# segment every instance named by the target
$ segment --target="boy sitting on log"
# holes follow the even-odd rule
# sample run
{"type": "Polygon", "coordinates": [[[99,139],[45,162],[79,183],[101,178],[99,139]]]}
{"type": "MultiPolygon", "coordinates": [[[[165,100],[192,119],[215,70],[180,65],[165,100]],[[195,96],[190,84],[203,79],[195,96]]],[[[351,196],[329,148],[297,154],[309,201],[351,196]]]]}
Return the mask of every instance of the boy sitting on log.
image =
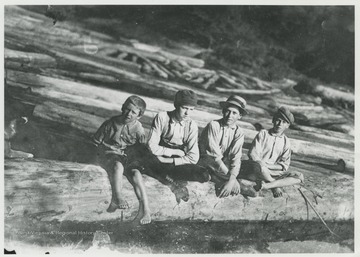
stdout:
{"type": "MultiPolygon", "coordinates": [[[[242,169],[244,165],[243,165],[241,160],[243,143],[244,143],[244,133],[240,126],[236,122],[249,112],[246,109],[246,102],[242,97],[235,95],[231,95],[227,100],[220,102],[223,116],[221,119],[211,121],[205,128],[201,135],[200,142],[200,148],[201,156],[199,164],[205,166],[211,173],[212,181],[216,183],[216,193],[218,197],[226,197],[230,195],[236,195],[240,193],[255,197],[256,193],[252,187],[246,188],[246,186],[240,188],[239,177],[240,166],[242,169]]],[[[249,169],[258,166],[256,163],[252,162],[245,163],[245,168],[249,169]]]]}
{"type": "Polygon", "coordinates": [[[154,177],[164,184],[169,185],[176,197],[177,202],[180,203],[180,200],[188,201],[189,197],[188,189],[185,185],[186,181],[209,182],[210,176],[206,169],[196,165],[199,159],[198,136],[198,125],[189,117],[197,104],[197,96],[192,90],[181,90],[176,93],[174,102],[175,110],[167,112],[161,112],[156,115],[151,126],[150,135],[148,143],[148,154],[143,154],[143,160],[146,173],[154,177]],[[180,180],[184,182],[183,184],[176,182],[180,180]]]}
{"type": "Polygon", "coordinates": [[[281,187],[289,186],[297,184],[303,183],[304,177],[302,173],[294,171],[288,171],[291,154],[290,141],[284,133],[294,121],[294,116],[286,107],[280,107],[273,117],[272,121],[273,127],[268,130],[262,129],[254,139],[248,153],[250,160],[257,162],[260,165],[261,169],[245,169],[241,171],[241,177],[257,182],[255,189],[258,191],[262,189],[271,189],[275,198],[282,196],[282,192],[281,187]]]}
{"type": "Polygon", "coordinates": [[[143,181],[140,171],[141,167],[137,165],[137,159],[141,148],[141,144],[145,143],[145,133],[141,123],[138,120],[143,114],[146,108],[146,104],[144,99],[134,95],[127,98],[122,107],[122,111],[121,115],[115,116],[104,122],[93,137],[93,142],[98,148],[99,161],[101,166],[107,171],[111,185],[112,193],[112,200],[106,212],[113,212],[117,209],[125,209],[129,207],[121,192],[123,180],[123,174],[125,174],[132,185],[139,201],[139,211],[135,220],[139,220],[141,224],[146,224],[151,222],[150,211],[143,181]]]}

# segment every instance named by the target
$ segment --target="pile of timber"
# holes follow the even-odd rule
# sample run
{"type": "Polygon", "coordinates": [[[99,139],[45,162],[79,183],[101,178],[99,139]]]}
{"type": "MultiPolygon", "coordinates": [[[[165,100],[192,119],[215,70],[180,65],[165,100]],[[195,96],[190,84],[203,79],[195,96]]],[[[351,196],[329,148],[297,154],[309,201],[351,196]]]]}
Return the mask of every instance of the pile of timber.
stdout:
{"type": "MultiPolygon", "coordinates": [[[[5,74],[6,84],[15,97],[27,103],[36,105],[34,115],[41,118],[69,125],[87,133],[93,133],[103,120],[117,113],[127,94],[121,91],[128,91],[172,100],[177,90],[192,88],[198,94],[201,107],[204,111],[198,111],[194,118],[202,128],[211,120],[220,116],[210,114],[215,112],[213,108],[218,109],[218,100],[225,100],[228,94],[213,93],[171,81],[157,79],[152,76],[141,73],[141,67],[136,63],[130,66],[128,61],[114,58],[114,50],[133,55],[140,54],[150,60],[169,64],[179,62],[204,73],[209,72],[201,67],[205,66],[202,60],[176,55],[144,44],[120,45],[108,36],[65,23],[55,26],[42,15],[30,12],[17,7],[6,7],[5,32],[5,74]],[[109,86],[115,87],[116,90],[105,89],[109,86]]],[[[344,119],[338,114],[318,104],[318,98],[288,97],[280,91],[276,96],[269,95],[258,101],[249,104],[249,112],[259,120],[263,117],[269,118],[279,105],[287,105],[294,113],[298,121],[313,126],[345,126],[344,119]]],[[[303,135],[291,131],[294,136],[292,144],[295,156],[317,158],[336,164],[340,159],[344,159],[348,169],[353,170],[353,138],[340,133],[326,134],[319,132],[308,131],[303,135]],[[339,142],[341,149],[337,148],[339,142]]],[[[257,78],[233,70],[229,73],[218,71],[223,81],[228,76],[237,83],[248,85],[243,90],[255,90],[253,89],[287,91],[295,83],[287,80],[277,84],[265,82],[257,78]]],[[[149,125],[156,112],[171,109],[173,105],[157,99],[144,117],[145,127],[149,125]]],[[[245,130],[247,144],[251,141],[256,134],[254,125],[248,122],[252,117],[245,117],[241,125],[245,130]]],[[[153,101],[150,97],[147,102],[153,101]]]]}
{"type": "MultiPolygon", "coordinates": [[[[25,217],[45,221],[55,220],[60,221],[68,220],[89,222],[90,221],[103,221],[117,218],[126,221],[133,220],[137,213],[138,203],[130,183],[124,181],[123,194],[129,203],[130,209],[107,214],[106,209],[111,198],[111,190],[106,172],[98,166],[40,159],[32,160],[5,160],[5,203],[4,208],[6,220],[15,217],[25,217]]],[[[245,198],[240,195],[222,199],[216,197],[213,183],[205,183],[189,182],[188,187],[190,195],[189,201],[177,204],[175,197],[169,188],[150,177],[144,175],[144,182],[147,189],[153,220],[157,221],[178,219],[187,220],[206,220],[210,221],[223,220],[304,220],[319,219],[311,209],[307,211],[306,204],[299,191],[293,187],[286,188],[284,198],[273,198],[270,191],[266,191],[262,197],[252,198],[245,198]]],[[[310,189],[318,188],[317,191],[302,189],[309,200],[326,220],[345,220],[354,219],[353,197],[354,189],[352,176],[338,173],[330,173],[324,169],[320,169],[318,174],[309,171],[310,167],[295,169],[302,172],[307,176],[306,187],[310,189]]],[[[249,183],[245,181],[241,183],[249,183]]]]}
{"type": "MultiPolygon", "coordinates": [[[[206,69],[203,60],[186,56],[177,55],[166,51],[158,47],[132,41],[125,41],[121,44],[109,36],[86,29],[77,24],[73,24],[69,22],[58,22],[54,27],[52,21],[44,16],[10,5],[6,10],[5,28],[6,68],[22,70],[27,69],[34,69],[39,73],[47,76],[71,78],[76,81],[84,81],[95,82],[101,85],[115,87],[136,93],[140,92],[147,95],[154,95],[171,100],[177,90],[185,88],[192,88],[199,96],[201,105],[218,108],[218,96],[227,96],[231,94],[240,94],[249,100],[249,110],[252,115],[268,117],[273,108],[258,103],[259,97],[274,100],[277,106],[281,104],[278,98],[284,96],[284,92],[296,85],[296,81],[286,80],[278,82],[268,82],[236,70],[224,71],[217,71],[206,69]],[[57,61],[55,68],[52,63],[46,67],[46,62],[37,67],[32,63],[26,62],[25,65],[14,61],[14,53],[9,49],[46,54],[57,61]]],[[[323,112],[319,111],[321,101],[313,104],[317,112],[308,111],[297,116],[297,123],[301,125],[314,126],[352,134],[353,119],[348,120],[343,118],[337,110],[331,108],[326,111],[330,115],[328,120],[324,118],[323,112]],[[332,124],[334,120],[338,121],[332,124]]],[[[301,104],[288,103],[290,108],[299,110],[308,108],[307,104],[314,101],[306,101],[304,95],[297,93],[305,102],[301,104]]]]}
{"type": "MultiPolygon", "coordinates": [[[[173,108],[172,101],[176,91],[183,89],[193,89],[199,96],[201,108],[195,111],[193,116],[201,131],[210,120],[221,118],[217,103],[236,91],[227,91],[222,93],[211,84],[207,88],[184,84],[179,82],[180,75],[187,81],[195,80],[198,73],[204,76],[216,75],[198,84],[202,85],[218,75],[217,82],[230,83],[225,77],[229,76],[234,82],[232,90],[264,90],[236,92],[242,94],[257,95],[269,99],[276,93],[276,99],[281,99],[281,104],[295,105],[283,94],[292,84],[291,80],[276,84],[265,82],[251,76],[233,71],[229,73],[206,70],[202,61],[194,58],[183,57],[144,45],[120,45],[108,36],[65,23],[54,26],[44,16],[29,12],[17,7],[10,6],[5,9],[5,84],[7,92],[16,100],[34,107],[33,117],[75,129],[89,136],[94,133],[104,120],[119,113],[123,102],[133,92],[140,94],[147,103],[148,108],[141,120],[147,132],[156,113],[173,108]],[[191,68],[184,69],[174,81],[160,76],[160,71],[180,63],[191,68]],[[148,75],[143,72],[147,64],[148,75]],[[271,95],[264,92],[274,90],[271,95]],[[236,84],[244,84],[243,89],[236,84]],[[218,92],[212,93],[212,88],[218,92]]],[[[105,212],[110,196],[110,190],[105,171],[97,166],[35,159],[27,161],[5,160],[5,176],[6,216],[27,215],[41,220],[56,219],[88,220],[114,218],[114,216],[105,212]]],[[[354,138],[346,134],[296,124],[295,130],[289,130],[293,154],[292,169],[303,172],[308,186],[320,190],[315,194],[307,190],[308,196],[320,210],[326,210],[326,219],[353,219],[353,176],[332,171],[330,169],[354,172],[354,138]]],[[[145,181],[151,199],[157,199],[159,194],[165,196],[162,202],[151,202],[154,220],[185,219],[233,220],[244,219],[307,219],[306,206],[296,188],[285,189],[288,197],[273,200],[268,191],[265,198],[247,199],[241,196],[224,199],[216,199],[213,184],[189,183],[191,197],[190,202],[177,205],[174,196],[169,189],[147,176],[145,181]]],[[[257,132],[254,124],[265,128],[269,126],[269,116],[274,110],[277,102],[268,104],[256,101],[249,104],[249,109],[252,115],[239,122],[245,133],[244,155],[257,132]]],[[[125,183],[125,195],[134,201],[131,209],[123,215],[126,219],[136,216],[136,199],[130,185],[125,183]]],[[[316,98],[299,98],[298,103],[309,105],[309,109],[323,108],[316,98]]],[[[62,129],[53,129],[59,134],[64,133],[62,129]]],[[[345,126],[346,122],[332,125],[345,126]]],[[[314,214],[310,212],[310,218],[316,218],[314,214]]],[[[317,115],[324,115],[325,109],[317,115]]]]}
{"type": "MultiPolygon", "coordinates": [[[[65,124],[90,134],[95,132],[104,120],[119,113],[123,102],[131,94],[117,90],[98,87],[90,84],[81,83],[46,77],[28,72],[26,73],[17,71],[7,70],[6,75],[6,87],[9,92],[13,92],[14,97],[27,103],[33,103],[35,107],[33,115],[43,119],[65,124]]],[[[344,143],[344,148],[339,148],[339,145],[332,145],[324,144],[323,142],[334,140],[331,136],[321,135],[317,137],[316,133],[313,133],[312,138],[303,137],[300,139],[291,138],[292,150],[295,156],[299,155],[335,164],[341,159],[345,160],[347,170],[353,171],[354,166],[353,145],[351,140],[340,138],[338,139],[344,143]]],[[[153,118],[157,112],[172,109],[173,105],[160,99],[155,99],[148,97],[143,97],[147,104],[147,110],[142,120],[146,128],[149,127],[153,118]]],[[[199,126],[201,131],[209,121],[220,118],[221,116],[204,111],[195,110],[192,116],[199,126]]],[[[244,129],[245,137],[245,143],[251,143],[257,132],[251,123],[239,121],[239,125],[244,129]]]]}

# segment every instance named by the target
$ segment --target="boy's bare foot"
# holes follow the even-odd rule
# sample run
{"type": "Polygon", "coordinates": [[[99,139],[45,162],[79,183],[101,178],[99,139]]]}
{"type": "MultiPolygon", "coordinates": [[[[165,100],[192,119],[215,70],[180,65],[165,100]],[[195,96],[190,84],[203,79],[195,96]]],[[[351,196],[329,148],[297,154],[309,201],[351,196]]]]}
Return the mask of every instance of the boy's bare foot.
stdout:
{"type": "Polygon", "coordinates": [[[148,224],[152,221],[151,220],[150,210],[145,210],[142,203],[140,203],[138,213],[134,220],[135,221],[140,221],[138,222],[142,225],[148,224]]]}
{"type": "Polygon", "coordinates": [[[274,198],[282,197],[282,194],[283,192],[281,188],[272,188],[271,190],[273,194],[274,198]]]}
{"type": "Polygon", "coordinates": [[[140,220],[140,224],[145,225],[145,224],[149,224],[151,221],[151,217],[149,212],[144,212],[144,213],[141,219],[140,220]]]}
{"type": "Polygon", "coordinates": [[[128,209],[129,207],[129,205],[127,201],[123,199],[119,199],[119,201],[118,208],[121,209],[128,209]]]}
{"type": "Polygon", "coordinates": [[[111,202],[109,206],[106,211],[110,213],[112,213],[116,211],[117,208],[118,210],[118,205],[112,202],[111,202]]]}
{"type": "Polygon", "coordinates": [[[129,208],[129,206],[126,200],[121,199],[120,201],[119,199],[119,204],[114,203],[116,202],[111,202],[108,208],[107,207],[107,212],[112,213],[116,211],[118,209],[125,209],[129,208]]]}

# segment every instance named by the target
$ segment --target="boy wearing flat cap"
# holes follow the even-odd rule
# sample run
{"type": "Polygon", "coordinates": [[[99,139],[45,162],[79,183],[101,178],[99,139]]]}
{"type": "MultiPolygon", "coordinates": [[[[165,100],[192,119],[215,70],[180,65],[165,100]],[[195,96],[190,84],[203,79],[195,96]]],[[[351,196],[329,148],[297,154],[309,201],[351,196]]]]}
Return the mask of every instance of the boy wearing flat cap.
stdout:
{"type": "MultiPolygon", "coordinates": [[[[211,175],[212,179],[217,185],[221,185],[216,193],[220,197],[226,197],[230,195],[236,195],[240,193],[240,185],[237,179],[239,179],[239,172],[242,165],[241,159],[244,140],[244,133],[240,126],[236,122],[249,112],[246,109],[246,102],[242,97],[235,95],[231,95],[227,100],[220,102],[223,116],[221,119],[212,121],[206,126],[200,137],[200,150],[201,156],[199,164],[204,166],[211,171],[211,175]]],[[[249,167],[253,162],[245,164],[249,167]]]]}
{"type": "Polygon", "coordinates": [[[282,190],[279,188],[283,187],[303,183],[304,178],[302,173],[294,171],[288,171],[291,154],[290,141],[284,133],[294,121],[294,116],[286,107],[280,107],[273,117],[272,121],[273,127],[268,130],[261,130],[254,139],[248,153],[250,159],[261,165],[261,172],[250,170],[245,170],[241,175],[245,176],[247,179],[258,182],[255,188],[258,192],[261,189],[272,189],[274,197],[282,196],[282,190]]]}
{"type": "Polygon", "coordinates": [[[175,110],[167,112],[161,112],[156,115],[153,121],[150,131],[150,137],[148,143],[148,148],[153,156],[146,160],[146,166],[155,177],[165,184],[170,185],[171,190],[175,193],[177,201],[180,202],[180,199],[187,201],[189,196],[187,188],[178,184],[173,180],[206,182],[210,180],[210,176],[205,168],[195,165],[199,159],[198,134],[198,126],[190,117],[191,113],[197,105],[197,96],[192,90],[181,90],[176,93],[174,102],[175,110]]]}

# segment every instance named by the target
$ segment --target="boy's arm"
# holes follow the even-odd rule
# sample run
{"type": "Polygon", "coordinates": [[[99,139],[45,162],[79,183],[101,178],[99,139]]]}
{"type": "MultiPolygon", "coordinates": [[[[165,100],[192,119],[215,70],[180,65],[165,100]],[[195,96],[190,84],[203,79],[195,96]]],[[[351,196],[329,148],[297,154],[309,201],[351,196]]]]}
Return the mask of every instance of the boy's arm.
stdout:
{"type": "Polygon", "coordinates": [[[191,122],[190,126],[189,137],[188,141],[186,142],[187,144],[184,151],[185,155],[180,157],[175,157],[174,159],[174,163],[177,167],[177,165],[190,164],[196,164],[198,161],[200,156],[199,152],[198,139],[198,128],[195,122],[191,122]]]}
{"type": "Polygon", "coordinates": [[[109,132],[108,121],[105,121],[99,128],[96,133],[92,136],[91,140],[92,144],[96,146],[97,148],[101,143],[102,145],[106,134],[107,133],[109,132]]]}
{"type": "Polygon", "coordinates": [[[262,145],[261,143],[264,139],[265,134],[264,136],[265,131],[260,131],[255,137],[252,142],[249,150],[248,155],[249,159],[261,163],[262,161],[261,155],[262,151],[262,145]]]}
{"type": "Polygon", "coordinates": [[[157,114],[154,119],[150,130],[149,140],[147,144],[148,147],[151,152],[156,156],[161,156],[170,157],[174,155],[178,155],[179,151],[178,149],[173,149],[164,147],[159,145],[161,139],[162,129],[164,126],[166,121],[158,114],[157,114]]]}
{"type": "Polygon", "coordinates": [[[216,126],[217,125],[214,121],[209,123],[203,132],[205,136],[204,140],[206,141],[205,152],[206,150],[206,155],[212,157],[214,160],[217,166],[217,171],[221,173],[226,174],[228,173],[228,168],[222,160],[223,156],[222,152],[221,151],[219,143],[219,136],[220,130],[221,129],[216,126]]]}
{"type": "Polygon", "coordinates": [[[138,127],[137,138],[137,142],[141,144],[145,144],[146,142],[146,137],[144,129],[140,123],[139,129],[138,127]]]}
{"type": "Polygon", "coordinates": [[[291,148],[289,140],[286,140],[286,141],[283,154],[281,156],[276,164],[280,166],[281,168],[281,174],[285,173],[288,169],[290,165],[291,157],[291,148]]]}
{"type": "Polygon", "coordinates": [[[234,177],[235,179],[238,175],[240,170],[241,165],[242,149],[244,141],[244,135],[245,134],[241,133],[235,137],[233,142],[232,143],[232,148],[229,154],[230,163],[230,167],[229,172],[230,176],[234,177]]]}

